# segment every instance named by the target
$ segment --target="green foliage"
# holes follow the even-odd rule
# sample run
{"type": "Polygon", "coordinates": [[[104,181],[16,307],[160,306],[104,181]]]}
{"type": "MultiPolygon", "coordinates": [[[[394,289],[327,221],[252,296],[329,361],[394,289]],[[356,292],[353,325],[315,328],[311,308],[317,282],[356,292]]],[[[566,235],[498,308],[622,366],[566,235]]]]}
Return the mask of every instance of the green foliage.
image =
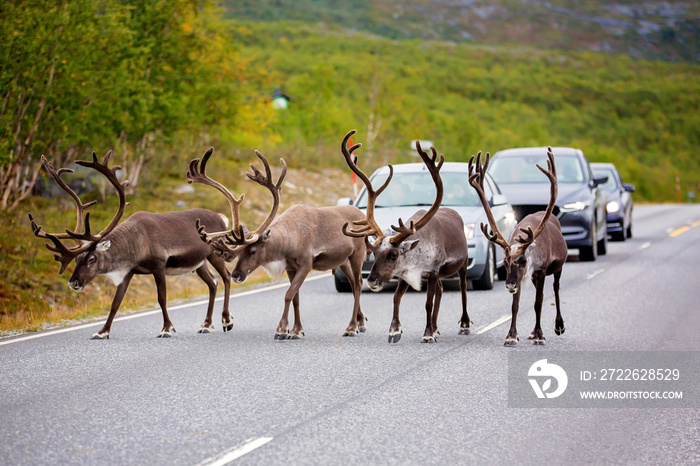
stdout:
{"type": "Polygon", "coordinates": [[[368,143],[370,117],[381,124],[376,139],[359,151],[362,166],[370,170],[380,164],[413,159],[409,146],[411,139],[429,139],[451,160],[464,161],[479,150],[490,151],[522,146],[573,146],[581,148],[591,161],[615,162],[626,181],[637,185],[637,199],[651,201],[671,201],[675,199],[675,172],[683,173],[684,188],[694,188],[700,179],[700,160],[695,153],[700,142],[700,66],[643,61],[594,53],[572,53],[406,41],[398,42],[352,34],[341,28],[319,28],[297,23],[237,23],[237,39],[244,44],[245,56],[254,57],[276,71],[276,80],[295,101],[264,131],[268,136],[262,148],[296,163],[323,167],[331,164],[343,167],[342,157],[338,157],[338,145],[347,130],[357,128],[356,142],[368,143]]]}
{"type": "Polygon", "coordinates": [[[127,175],[134,187],[144,165],[158,158],[158,149],[202,142],[255,142],[260,129],[269,120],[271,112],[264,96],[251,91],[261,87],[266,77],[246,60],[241,59],[218,9],[210,0],[98,0],[81,0],[58,2],[24,0],[19,2],[4,2],[0,8],[0,136],[0,209],[14,207],[27,192],[26,185],[34,183],[30,176],[37,173],[39,155],[43,154],[60,165],[69,157],[94,149],[102,154],[112,147],[123,157],[127,175]]]}
{"type": "Polygon", "coordinates": [[[619,0],[613,3],[601,0],[558,0],[538,1],[510,0],[437,1],[413,0],[224,0],[229,15],[238,20],[273,22],[294,21],[343,27],[398,40],[418,39],[464,43],[526,45],[540,48],[576,51],[604,51],[614,54],[624,54],[639,58],[697,62],[700,58],[700,3],[683,0],[668,0],[661,3],[648,2],[644,0],[619,0]]]}

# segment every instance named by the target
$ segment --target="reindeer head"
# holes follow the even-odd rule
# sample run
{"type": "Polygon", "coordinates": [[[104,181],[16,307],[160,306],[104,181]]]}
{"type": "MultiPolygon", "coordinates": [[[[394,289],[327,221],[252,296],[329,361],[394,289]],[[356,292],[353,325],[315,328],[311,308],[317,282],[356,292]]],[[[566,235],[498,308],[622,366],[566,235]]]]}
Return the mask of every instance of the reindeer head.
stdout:
{"type": "Polygon", "coordinates": [[[524,218],[518,225],[509,242],[503,236],[498,228],[483,189],[484,178],[490,161],[490,154],[487,152],[482,166],[481,161],[481,151],[476,156],[476,169],[474,174],[474,155],[469,160],[469,182],[476,191],[483,206],[492,232],[489,232],[488,226],[482,222],[480,226],[486,238],[502,247],[505,254],[504,264],[507,274],[505,287],[512,295],[518,292],[521,282],[532,274],[533,262],[531,258],[536,238],[541,234],[548,222],[555,204],[558,190],[556,176],[556,168],[551,147],[547,147],[548,166],[547,171],[538,165],[537,167],[550,181],[550,200],[545,211],[532,214],[524,218]]]}
{"type": "Polygon", "coordinates": [[[112,269],[113,261],[109,256],[108,251],[111,245],[111,241],[107,239],[93,245],[86,251],[78,255],[75,259],[75,269],[68,282],[70,288],[76,291],[83,291],[86,285],[88,284],[99,275],[103,273],[108,272],[112,269]]]}
{"type": "Polygon", "coordinates": [[[110,169],[108,163],[113,151],[108,151],[101,164],[94,151],[92,155],[93,161],[76,161],[76,164],[93,169],[104,175],[116,190],[119,198],[119,204],[118,211],[107,226],[96,235],[91,234],[90,213],[85,210],[97,202],[82,203],[78,195],[60,178],[63,173],[73,173],[72,169],[62,168],[55,170],[50,162],[42,155],[41,162],[47,171],[59,185],[64,190],[73,198],[77,209],[77,223],[74,231],[66,229],[65,233],[55,234],[44,232],[41,226],[37,224],[33,216],[29,214],[32,229],[35,236],[48,239],[52,242],[53,246],[46,244],[47,249],[56,253],[53,258],[62,264],[58,273],[62,273],[74,258],[77,266],[69,280],[69,286],[76,291],[80,291],[99,274],[109,270],[107,263],[103,256],[110,246],[110,242],[106,237],[117,225],[128,204],[125,197],[125,189],[129,181],[120,182],[116,175],[116,171],[121,168],[117,165],[110,169]],[[72,239],[77,244],[73,247],[68,247],[61,240],[72,239]]]}
{"type": "Polygon", "coordinates": [[[265,156],[256,150],[255,154],[262,162],[265,170],[265,174],[252,164],[250,166],[253,174],[246,172],[246,176],[251,180],[267,188],[273,195],[273,205],[267,217],[255,231],[251,232],[239,222],[239,209],[244,197],[244,193],[237,198],[224,186],[206,175],[206,166],[214,148],[210,148],[201,160],[195,159],[191,162],[187,177],[189,183],[198,182],[214,187],[222,193],[228,200],[231,208],[232,226],[230,230],[220,232],[208,233],[198,220],[196,225],[202,240],[209,244],[227,261],[231,261],[238,257],[238,262],[232,273],[232,279],[238,283],[243,283],[250,273],[266,261],[265,246],[270,235],[268,228],[274,219],[279,209],[281,188],[287,171],[286,161],[280,159],[282,171],[276,183],[272,179],[271,169],[265,156]]]}
{"type": "Polygon", "coordinates": [[[366,219],[354,222],[351,230],[348,223],[343,226],[343,233],[352,237],[364,237],[367,251],[374,254],[375,260],[367,280],[369,288],[373,291],[380,291],[386,282],[396,276],[401,276],[415,289],[420,289],[421,280],[419,263],[419,239],[408,239],[426,225],[439,209],[443,195],[443,186],[439,171],[444,161],[444,155],[438,156],[436,149],[431,147],[432,157],[422,150],[418,141],[416,141],[416,149],[431,175],[436,186],[437,192],[436,199],[428,211],[418,211],[421,217],[415,221],[409,221],[408,226],[404,225],[402,219],[398,219],[398,226],[390,226],[398,234],[389,237],[384,234],[374,218],[374,209],[377,198],[387,187],[393,176],[393,167],[389,164],[390,174],[380,188],[374,190],[368,177],[357,167],[357,157],[352,154],[362,144],[356,144],[348,149],[347,145],[349,138],[357,131],[353,130],[346,134],[341,146],[341,150],[349,167],[365,184],[367,195],[366,219]],[[374,243],[369,241],[370,234],[376,238],[374,243]]]}

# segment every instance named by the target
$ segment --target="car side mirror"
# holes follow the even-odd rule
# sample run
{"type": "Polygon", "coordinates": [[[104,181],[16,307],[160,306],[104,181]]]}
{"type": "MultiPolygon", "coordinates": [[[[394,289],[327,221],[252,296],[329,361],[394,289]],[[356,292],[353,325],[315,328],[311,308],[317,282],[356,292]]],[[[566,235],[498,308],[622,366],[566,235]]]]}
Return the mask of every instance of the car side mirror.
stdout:
{"type": "Polygon", "coordinates": [[[351,198],[339,198],[336,205],[339,206],[353,205],[353,199],[351,198]]]}
{"type": "Polygon", "coordinates": [[[635,192],[635,186],[631,184],[625,183],[623,184],[624,188],[624,191],[632,193],[635,192]]]}
{"type": "Polygon", "coordinates": [[[493,206],[504,205],[508,203],[508,200],[506,196],[502,194],[494,194],[491,199],[490,205],[493,206]]]}
{"type": "Polygon", "coordinates": [[[601,176],[599,177],[593,177],[592,182],[593,180],[593,187],[598,186],[607,182],[608,180],[608,176],[601,176]]]}

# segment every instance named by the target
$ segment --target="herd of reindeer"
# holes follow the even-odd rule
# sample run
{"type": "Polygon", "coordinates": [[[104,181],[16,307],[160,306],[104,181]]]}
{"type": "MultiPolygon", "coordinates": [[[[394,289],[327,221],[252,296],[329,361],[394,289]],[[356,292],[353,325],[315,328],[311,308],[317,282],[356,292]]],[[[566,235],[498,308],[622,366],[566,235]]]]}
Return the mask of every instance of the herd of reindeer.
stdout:
{"type": "MultiPolygon", "coordinates": [[[[373,253],[374,261],[367,283],[371,290],[379,291],[387,281],[397,278],[388,342],[395,343],[401,339],[402,330],[399,315],[401,299],[410,286],[419,291],[424,280],[427,284],[426,326],[421,342],[436,342],[439,334],[437,321],[443,289],[442,279],[458,275],[462,307],[459,334],[469,335],[471,322],[467,310],[467,278],[468,248],[461,217],[455,210],[441,207],[443,188],[440,172],[445,157],[431,146],[429,155],[416,140],[416,150],[433,179],[437,194],[431,208],[418,210],[406,223],[401,219],[384,232],[374,218],[375,201],[392,180],[393,170],[389,164],[390,176],[375,190],[366,174],[358,167],[355,152],[362,144],[348,145],[353,129],[342,140],[341,151],[349,167],[364,183],[368,198],[365,212],[352,205],[327,207],[292,206],[278,216],[282,186],[287,172],[286,162],[280,158],[281,172],[276,182],[265,155],[255,151],[263,166],[264,173],[251,163],[247,178],[269,190],[272,196],[272,206],[265,220],[253,231],[241,223],[239,213],[245,194],[237,196],[207,174],[207,165],[214,151],[211,147],[201,159],[192,159],[187,174],[188,183],[201,183],[215,188],[226,197],[230,206],[231,227],[226,216],[210,210],[200,209],[162,213],[137,212],[119,224],[127,205],[125,191],[129,181],[120,181],[116,173],[120,166],[109,167],[110,150],[101,163],[93,151],[92,161],[75,161],[77,165],[93,169],[102,174],[115,189],[119,198],[118,211],[106,227],[95,235],[91,229],[89,207],[97,201],[84,203],[60,176],[74,171],[67,168],[56,169],[42,156],[44,168],[76,204],[77,222],[74,230],[65,229],[65,233],[46,233],[29,213],[33,235],[51,241],[46,245],[60,264],[59,274],[75,259],[75,268],[68,282],[71,289],[81,292],[97,275],[107,275],[117,287],[108,318],[91,339],[109,339],[113,320],[134,275],[154,275],[164,325],[158,337],[171,337],[175,329],[167,311],[166,294],[166,276],[194,272],[207,284],[209,291],[207,315],[198,333],[210,333],[214,328],[212,317],[218,283],[209,267],[209,263],[222,279],[225,289],[222,316],[223,332],[232,331],[233,321],[229,308],[230,282],[243,283],[252,272],[261,266],[273,277],[287,273],[290,285],[285,295],[284,310],[273,337],[278,340],[298,339],[304,335],[299,306],[299,289],[310,272],[340,269],[349,279],[354,301],[352,315],[343,336],[355,336],[366,330],[365,317],[360,306],[363,261],[373,253]],[[290,330],[288,318],[290,303],[294,310],[294,324],[290,330]],[[230,273],[225,263],[236,261],[230,273]]],[[[505,346],[515,346],[518,340],[516,325],[522,281],[530,279],[535,286],[535,326],[529,337],[536,344],[544,344],[541,317],[545,277],[553,274],[556,308],[555,333],[560,336],[565,330],[560,310],[559,287],[562,269],[567,257],[567,248],[558,219],[551,215],[557,196],[556,168],[552,149],[547,149],[547,169],[537,166],[550,182],[550,199],[546,210],[529,215],[520,221],[509,241],[499,231],[482,187],[490,156],[470,158],[468,180],[477,193],[489,221],[480,228],[488,239],[503,248],[505,254],[506,288],[513,296],[511,326],[505,341],[505,346]]]]}

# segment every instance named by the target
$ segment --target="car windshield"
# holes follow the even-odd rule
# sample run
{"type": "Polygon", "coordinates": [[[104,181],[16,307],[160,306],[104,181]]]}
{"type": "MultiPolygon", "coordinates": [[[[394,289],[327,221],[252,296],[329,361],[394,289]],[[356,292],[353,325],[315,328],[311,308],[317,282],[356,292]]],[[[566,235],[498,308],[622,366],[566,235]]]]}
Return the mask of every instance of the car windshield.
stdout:
{"type": "Polygon", "coordinates": [[[595,168],[593,170],[596,177],[608,176],[608,180],[602,185],[604,187],[605,191],[611,193],[616,191],[619,189],[616,177],[611,169],[601,168],[595,168]]]}
{"type": "MultiPolygon", "coordinates": [[[[426,171],[411,173],[395,173],[387,188],[382,193],[376,201],[376,207],[431,206],[436,196],[436,189],[431,175],[426,171]]],[[[477,194],[468,183],[466,173],[447,172],[441,173],[444,189],[442,206],[476,206],[480,204],[477,194]]],[[[371,178],[372,186],[376,189],[383,184],[389,174],[385,173],[376,175],[371,178]]],[[[366,208],[367,204],[366,191],[363,191],[355,204],[360,208],[366,208]]]]}
{"type": "MultiPolygon", "coordinates": [[[[496,157],[492,161],[488,171],[498,184],[521,183],[549,183],[548,178],[539,171],[536,166],[538,164],[543,168],[547,169],[547,157],[545,153],[541,155],[525,155],[496,157]]],[[[583,183],[585,179],[581,164],[578,158],[574,156],[555,156],[558,182],[564,184],[578,184],[583,183]]]]}

